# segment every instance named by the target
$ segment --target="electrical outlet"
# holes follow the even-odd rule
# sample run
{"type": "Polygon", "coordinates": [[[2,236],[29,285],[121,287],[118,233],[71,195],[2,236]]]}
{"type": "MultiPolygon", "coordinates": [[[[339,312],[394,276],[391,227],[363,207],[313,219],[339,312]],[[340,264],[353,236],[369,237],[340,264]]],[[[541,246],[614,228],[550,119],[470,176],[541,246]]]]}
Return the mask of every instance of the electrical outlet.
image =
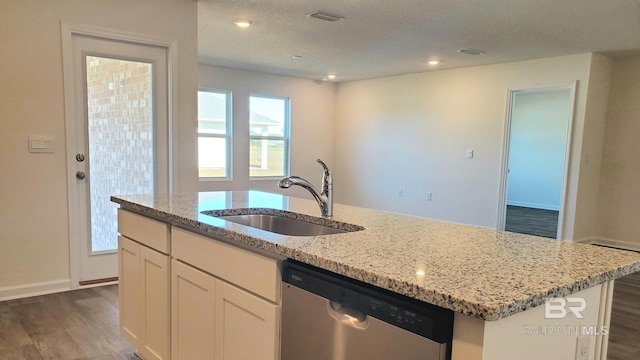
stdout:
{"type": "Polygon", "coordinates": [[[401,189],[399,190],[398,191],[398,197],[403,197],[403,190],[401,189]]]}
{"type": "Polygon", "coordinates": [[[577,340],[575,360],[589,360],[589,355],[591,336],[585,335],[586,336],[581,336],[577,338],[577,340]]]}
{"type": "Polygon", "coordinates": [[[428,194],[427,192],[426,199],[428,201],[432,201],[432,194],[430,191],[428,194]]]}

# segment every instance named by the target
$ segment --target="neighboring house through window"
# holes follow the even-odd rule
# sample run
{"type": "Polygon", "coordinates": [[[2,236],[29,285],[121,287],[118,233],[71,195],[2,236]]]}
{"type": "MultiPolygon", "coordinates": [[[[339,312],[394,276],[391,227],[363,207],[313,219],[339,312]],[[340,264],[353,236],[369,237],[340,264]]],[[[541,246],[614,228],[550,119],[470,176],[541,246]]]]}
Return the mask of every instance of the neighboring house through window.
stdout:
{"type": "Polygon", "coordinates": [[[290,123],[290,98],[261,95],[251,95],[249,99],[249,108],[250,122],[249,126],[250,138],[250,157],[249,161],[250,171],[250,177],[255,178],[280,177],[289,175],[289,145],[290,123]]]}
{"type": "Polygon", "coordinates": [[[198,93],[198,157],[199,179],[228,179],[232,177],[231,156],[231,93],[223,90],[217,90],[201,89],[198,93]]]}

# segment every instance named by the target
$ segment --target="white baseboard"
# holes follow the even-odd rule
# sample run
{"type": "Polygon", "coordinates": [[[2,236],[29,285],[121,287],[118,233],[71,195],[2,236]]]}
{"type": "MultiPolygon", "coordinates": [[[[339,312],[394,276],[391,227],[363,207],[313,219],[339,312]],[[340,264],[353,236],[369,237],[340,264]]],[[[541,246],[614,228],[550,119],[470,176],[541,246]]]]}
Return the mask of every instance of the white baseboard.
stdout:
{"type": "Polygon", "coordinates": [[[584,244],[593,244],[596,239],[594,238],[587,238],[583,239],[577,239],[571,240],[574,242],[584,244]]]}
{"type": "Polygon", "coordinates": [[[16,299],[62,292],[71,290],[69,279],[36,283],[11,287],[0,288],[0,301],[16,299]]]}
{"type": "Polygon", "coordinates": [[[574,242],[580,243],[600,245],[621,249],[626,250],[630,250],[640,252],[640,243],[636,243],[618,240],[592,237],[593,238],[589,238],[578,240],[574,240],[574,242]]]}
{"type": "Polygon", "coordinates": [[[525,202],[513,201],[507,200],[507,205],[531,208],[548,210],[559,211],[559,206],[546,204],[533,203],[525,202]]]}

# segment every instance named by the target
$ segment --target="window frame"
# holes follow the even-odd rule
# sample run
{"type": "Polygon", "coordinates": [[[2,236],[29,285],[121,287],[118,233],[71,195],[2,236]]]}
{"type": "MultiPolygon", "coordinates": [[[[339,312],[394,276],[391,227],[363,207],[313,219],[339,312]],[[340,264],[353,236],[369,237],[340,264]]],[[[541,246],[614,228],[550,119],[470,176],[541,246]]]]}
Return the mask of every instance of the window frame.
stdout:
{"type": "Polygon", "coordinates": [[[250,166],[249,169],[249,181],[258,180],[276,180],[290,175],[290,153],[291,131],[291,98],[287,96],[269,95],[261,93],[250,93],[247,102],[247,112],[249,119],[248,127],[249,145],[250,146],[252,140],[270,140],[283,141],[284,143],[283,175],[269,176],[252,176],[250,166]],[[250,117],[251,109],[251,98],[253,97],[268,99],[284,100],[285,104],[283,136],[279,136],[251,135],[250,131],[251,123],[250,117]]]}
{"type": "Polygon", "coordinates": [[[200,115],[198,112],[197,117],[198,125],[196,130],[198,144],[201,137],[212,138],[219,138],[226,139],[226,176],[214,177],[200,176],[200,170],[199,161],[201,153],[198,149],[198,180],[207,182],[212,181],[229,181],[233,180],[234,169],[233,168],[233,113],[232,109],[233,102],[232,97],[233,95],[231,90],[227,90],[215,88],[200,87],[198,89],[198,93],[203,92],[221,94],[225,95],[225,134],[200,133],[199,128],[200,115]]]}

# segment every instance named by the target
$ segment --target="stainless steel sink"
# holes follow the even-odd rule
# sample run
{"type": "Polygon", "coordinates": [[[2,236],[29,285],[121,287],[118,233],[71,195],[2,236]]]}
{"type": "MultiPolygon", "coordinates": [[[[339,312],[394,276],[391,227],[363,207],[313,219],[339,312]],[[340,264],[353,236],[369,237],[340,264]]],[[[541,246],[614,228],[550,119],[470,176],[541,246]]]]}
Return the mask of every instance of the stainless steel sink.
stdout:
{"type": "MultiPolygon", "coordinates": [[[[362,230],[365,228],[359,226],[321,218],[309,217],[313,221],[322,222],[325,224],[311,222],[293,218],[296,214],[284,211],[280,211],[276,214],[268,213],[250,213],[227,215],[223,213],[214,211],[205,211],[204,214],[210,215],[224,220],[259,229],[284,235],[297,236],[313,236],[338,234],[362,230]]],[[[245,209],[245,212],[258,212],[262,209],[245,209]]]]}

